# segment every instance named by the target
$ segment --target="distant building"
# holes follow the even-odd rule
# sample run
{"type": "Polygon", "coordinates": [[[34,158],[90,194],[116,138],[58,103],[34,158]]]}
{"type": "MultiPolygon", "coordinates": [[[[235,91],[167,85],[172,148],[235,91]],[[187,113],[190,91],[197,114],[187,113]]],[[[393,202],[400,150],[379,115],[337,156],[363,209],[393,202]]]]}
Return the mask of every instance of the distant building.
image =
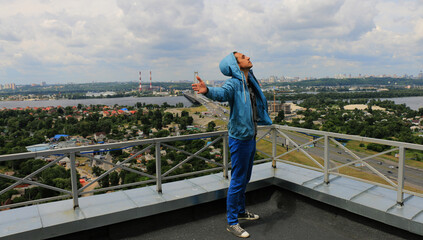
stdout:
{"type": "Polygon", "coordinates": [[[285,104],[278,101],[276,102],[272,101],[268,101],[268,109],[269,113],[276,112],[276,113],[282,110],[286,111],[285,110],[284,105],[285,104]]]}
{"type": "Polygon", "coordinates": [[[15,90],[16,88],[16,87],[15,83],[12,83],[8,84],[0,85],[0,90],[3,89],[11,89],[15,90]]]}
{"type": "Polygon", "coordinates": [[[61,134],[56,134],[51,140],[57,141],[61,140],[59,139],[62,138],[62,137],[66,139],[66,141],[69,137],[69,135],[61,134]]]}
{"type": "Polygon", "coordinates": [[[290,114],[295,113],[300,110],[305,110],[305,108],[299,106],[293,103],[281,103],[275,102],[274,104],[271,100],[269,103],[268,101],[268,110],[270,113],[274,111],[275,109],[275,112],[279,112],[279,111],[283,110],[285,114],[290,114]]]}
{"type": "Polygon", "coordinates": [[[108,91],[104,92],[88,92],[87,91],[86,96],[96,97],[105,96],[112,96],[116,95],[116,93],[111,91],[108,91]]]}
{"type": "Polygon", "coordinates": [[[104,140],[106,137],[106,133],[104,132],[98,132],[94,134],[94,137],[95,141],[99,142],[104,140]]]}
{"type": "Polygon", "coordinates": [[[26,149],[31,152],[35,152],[49,150],[50,148],[49,144],[35,144],[37,145],[26,146],[26,149]]]}
{"type": "Polygon", "coordinates": [[[70,167],[70,159],[67,157],[65,157],[59,161],[59,164],[63,166],[67,169],[71,168],[70,167]]]}
{"type": "MultiPolygon", "coordinates": [[[[353,110],[355,109],[360,110],[364,110],[368,109],[368,106],[364,104],[352,104],[344,106],[344,109],[347,110],[353,110]]],[[[378,107],[380,106],[374,106],[374,104],[371,108],[373,109],[371,110],[377,110],[386,111],[386,109],[384,108],[378,107]]]]}

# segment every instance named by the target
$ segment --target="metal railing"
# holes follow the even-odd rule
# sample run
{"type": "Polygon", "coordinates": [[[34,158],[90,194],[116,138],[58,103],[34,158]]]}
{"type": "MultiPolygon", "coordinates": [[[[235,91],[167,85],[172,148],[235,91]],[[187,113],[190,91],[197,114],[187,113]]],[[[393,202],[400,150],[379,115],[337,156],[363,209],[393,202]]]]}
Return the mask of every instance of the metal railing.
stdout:
{"type": "MultiPolygon", "coordinates": [[[[324,173],[324,181],[327,185],[330,182],[329,177],[330,174],[346,177],[391,189],[397,191],[397,203],[402,206],[404,202],[404,193],[415,195],[423,196],[422,194],[404,189],[404,184],[405,176],[404,174],[406,150],[416,150],[423,151],[423,145],[395,141],[379,139],[343,134],[286,126],[274,125],[273,134],[285,137],[286,143],[290,143],[295,147],[277,156],[273,155],[273,161],[283,162],[300,166],[319,171],[324,173]],[[384,174],[366,161],[398,150],[398,175],[395,182],[389,177],[384,174]],[[366,143],[373,143],[390,146],[388,150],[367,156],[361,157],[351,150],[339,142],[351,140],[366,143]],[[385,184],[360,178],[353,177],[336,171],[342,168],[351,166],[357,163],[367,168],[374,174],[387,183],[385,184]],[[331,146],[330,142],[344,152],[354,159],[346,163],[338,163],[330,159],[330,150],[331,146]],[[316,165],[315,167],[296,163],[282,159],[285,156],[297,150],[302,153],[316,165]],[[322,153],[323,165],[306,151],[304,149],[305,146],[319,142],[323,140],[323,155],[322,153]],[[308,134],[313,136],[314,139],[299,145],[294,139],[286,133],[299,132],[308,134]]],[[[275,136],[271,142],[276,143],[275,136]]]]}
{"type": "Polygon", "coordinates": [[[68,198],[72,198],[75,209],[79,204],[78,200],[80,196],[101,192],[155,183],[158,192],[162,192],[162,182],[168,180],[219,171],[223,171],[223,176],[228,177],[228,162],[227,131],[215,132],[169,137],[149,139],[116,143],[66,148],[54,150],[50,150],[4,155],[0,156],[0,162],[11,161],[44,157],[55,155],[60,155],[60,157],[31,173],[21,178],[0,173],[0,178],[17,181],[0,191],[0,196],[13,189],[20,184],[28,184],[59,192],[61,195],[53,197],[0,206],[0,209],[16,207],[42,202],[68,198]],[[32,180],[37,175],[49,168],[57,164],[67,156],[70,161],[71,185],[72,189],[62,189],[32,180]],[[112,167],[90,182],[82,187],[78,187],[76,157],[84,157],[89,159],[112,167]],[[125,184],[109,187],[97,188],[93,190],[86,190],[117,169],[128,171],[143,177],[147,177],[148,180],[125,184]],[[115,163],[86,154],[102,150],[120,149],[129,147],[142,147],[142,149],[126,159],[119,163],[115,163]],[[129,162],[154,147],[155,147],[155,159],[156,171],[154,176],[149,174],[124,165],[129,162]],[[188,155],[188,157],[167,171],[162,174],[161,159],[161,147],[172,149],[188,155]],[[171,175],[171,173],[194,158],[203,160],[217,166],[218,167],[180,174],[171,175]],[[191,153],[180,148],[175,147],[169,144],[170,142],[212,138],[216,137],[212,142],[207,144],[195,153],[191,153]],[[199,155],[201,153],[218,141],[223,141],[223,148],[222,157],[224,163],[214,162],[199,155]]]}
{"type": "MultiPolygon", "coordinates": [[[[1,206],[0,209],[16,207],[43,202],[67,198],[72,198],[75,209],[79,204],[79,198],[84,195],[149,184],[155,184],[157,192],[162,193],[162,183],[169,180],[222,171],[223,177],[228,178],[228,170],[230,166],[228,148],[228,131],[223,131],[150,139],[78,147],[5,155],[0,156],[0,162],[11,161],[56,155],[61,156],[33,172],[23,177],[18,177],[0,173],[0,178],[12,180],[16,182],[1,190],[0,196],[13,189],[20,184],[29,184],[55,191],[62,195],[1,206]],[[66,157],[70,159],[70,173],[71,189],[63,189],[32,180],[38,174],[59,163],[58,162],[66,157]],[[112,167],[83,187],[78,187],[76,157],[84,157],[112,167]],[[88,190],[94,184],[118,169],[134,173],[148,179],[142,181],[114,186],[88,190]],[[118,149],[133,147],[143,148],[118,164],[101,159],[86,154],[103,149],[118,149]],[[155,175],[126,166],[129,162],[154,147],[155,149],[155,175]],[[185,159],[166,171],[162,173],[161,158],[161,148],[171,149],[187,155],[185,159]],[[194,153],[189,152],[181,148],[175,147],[171,143],[177,141],[186,141],[198,139],[208,139],[213,138],[215,139],[194,153]],[[199,159],[217,166],[207,169],[179,174],[172,174],[178,169],[193,159],[199,159]],[[200,156],[201,153],[221,140],[222,142],[222,164],[200,156]]],[[[277,168],[277,162],[283,162],[323,172],[325,184],[330,184],[329,174],[339,175],[367,182],[368,180],[355,178],[338,172],[340,168],[347,167],[359,163],[388,183],[384,184],[376,182],[370,183],[392,189],[397,191],[397,203],[402,205],[404,201],[404,193],[419,194],[404,190],[404,175],[405,155],[406,149],[423,150],[423,146],[421,145],[349,135],[278,125],[259,127],[259,135],[257,142],[265,140],[272,144],[271,151],[267,149],[257,149],[265,158],[255,161],[257,163],[272,161],[272,167],[277,168]],[[395,182],[365,161],[398,150],[398,176],[395,182]],[[386,145],[394,147],[386,151],[369,156],[361,157],[341,144],[339,139],[345,139],[386,145]],[[330,149],[336,146],[356,160],[343,164],[330,160],[330,149]],[[294,162],[289,159],[289,154],[301,154],[311,161],[315,166],[306,165],[294,162]],[[323,156],[314,156],[307,151],[306,147],[312,144],[322,143],[323,156]],[[299,132],[313,135],[313,140],[295,139],[299,132]],[[281,147],[290,145],[292,149],[281,147]],[[278,150],[283,153],[278,154],[278,150]]]]}

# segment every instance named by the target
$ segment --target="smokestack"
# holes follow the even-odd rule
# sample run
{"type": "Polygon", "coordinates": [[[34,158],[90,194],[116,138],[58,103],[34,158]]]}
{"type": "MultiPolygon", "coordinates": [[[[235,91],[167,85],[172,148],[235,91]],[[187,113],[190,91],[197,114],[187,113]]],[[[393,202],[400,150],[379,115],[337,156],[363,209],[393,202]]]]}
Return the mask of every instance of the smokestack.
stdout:
{"type": "Polygon", "coordinates": [[[143,91],[142,90],[141,79],[141,70],[139,73],[139,92],[143,91]]]}

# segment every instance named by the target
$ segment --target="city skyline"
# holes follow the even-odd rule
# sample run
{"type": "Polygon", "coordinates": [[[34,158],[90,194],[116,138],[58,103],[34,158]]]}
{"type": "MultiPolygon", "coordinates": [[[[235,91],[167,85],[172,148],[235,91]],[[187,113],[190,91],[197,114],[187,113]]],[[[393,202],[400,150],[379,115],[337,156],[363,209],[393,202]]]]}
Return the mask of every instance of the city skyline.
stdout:
{"type": "Polygon", "coordinates": [[[402,1],[353,1],[349,0],[303,1],[214,1],[210,0],[162,1],[66,1],[22,1],[2,1],[0,12],[0,84],[12,83],[25,84],[46,82],[47,84],[96,82],[137,81],[139,71],[153,71],[153,82],[192,79],[192,73],[197,70],[204,79],[223,80],[227,78],[219,72],[218,64],[222,57],[235,50],[242,52],[251,57],[257,78],[267,78],[271,76],[289,76],[303,78],[316,78],[333,77],[341,74],[362,75],[418,75],[423,68],[423,19],[420,15],[423,10],[423,6],[418,0],[402,1]]]}
{"type": "MultiPolygon", "coordinates": [[[[344,74],[335,74],[335,76],[316,77],[310,76],[305,76],[301,78],[297,76],[280,76],[272,75],[260,78],[259,81],[268,83],[277,82],[282,82],[301,81],[321,79],[348,79],[371,78],[383,78],[406,79],[423,79],[423,73],[421,70],[417,76],[405,74],[400,76],[395,74],[391,75],[387,74],[372,75],[359,73],[358,75],[344,74]]],[[[14,89],[18,86],[32,85],[32,87],[41,86],[53,85],[74,84],[104,83],[111,82],[118,82],[116,81],[100,81],[78,82],[72,82],[72,81],[64,83],[57,82],[53,82],[48,84],[44,81],[40,82],[30,82],[19,84],[12,83],[8,83],[8,82],[0,84],[0,90],[5,89],[14,89]]],[[[192,79],[179,79],[181,80],[157,81],[158,82],[181,82],[192,82],[192,79]]],[[[219,79],[210,79],[206,80],[206,84],[211,84],[215,82],[220,82],[221,85],[225,80],[219,79]]],[[[143,89],[148,89],[150,85],[149,79],[142,82],[143,89]]],[[[139,80],[131,80],[127,81],[119,81],[123,83],[130,82],[139,83],[139,80]]]]}

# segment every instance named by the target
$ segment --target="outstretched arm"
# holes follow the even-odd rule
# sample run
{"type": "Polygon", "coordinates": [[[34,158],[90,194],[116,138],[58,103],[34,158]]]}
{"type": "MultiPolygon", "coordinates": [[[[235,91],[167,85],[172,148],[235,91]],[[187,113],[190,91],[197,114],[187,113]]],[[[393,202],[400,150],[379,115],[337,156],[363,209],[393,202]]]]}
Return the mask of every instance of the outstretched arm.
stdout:
{"type": "Polygon", "coordinates": [[[199,76],[196,76],[196,77],[199,82],[200,83],[192,84],[192,89],[198,93],[196,94],[206,94],[208,91],[208,89],[206,85],[201,79],[199,76]]]}
{"type": "Polygon", "coordinates": [[[208,88],[204,82],[203,82],[199,76],[197,76],[199,83],[193,84],[192,85],[192,89],[198,93],[196,94],[204,94],[206,97],[215,101],[225,102],[230,100],[233,96],[234,92],[233,86],[227,82],[221,87],[214,87],[208,88]]]}

